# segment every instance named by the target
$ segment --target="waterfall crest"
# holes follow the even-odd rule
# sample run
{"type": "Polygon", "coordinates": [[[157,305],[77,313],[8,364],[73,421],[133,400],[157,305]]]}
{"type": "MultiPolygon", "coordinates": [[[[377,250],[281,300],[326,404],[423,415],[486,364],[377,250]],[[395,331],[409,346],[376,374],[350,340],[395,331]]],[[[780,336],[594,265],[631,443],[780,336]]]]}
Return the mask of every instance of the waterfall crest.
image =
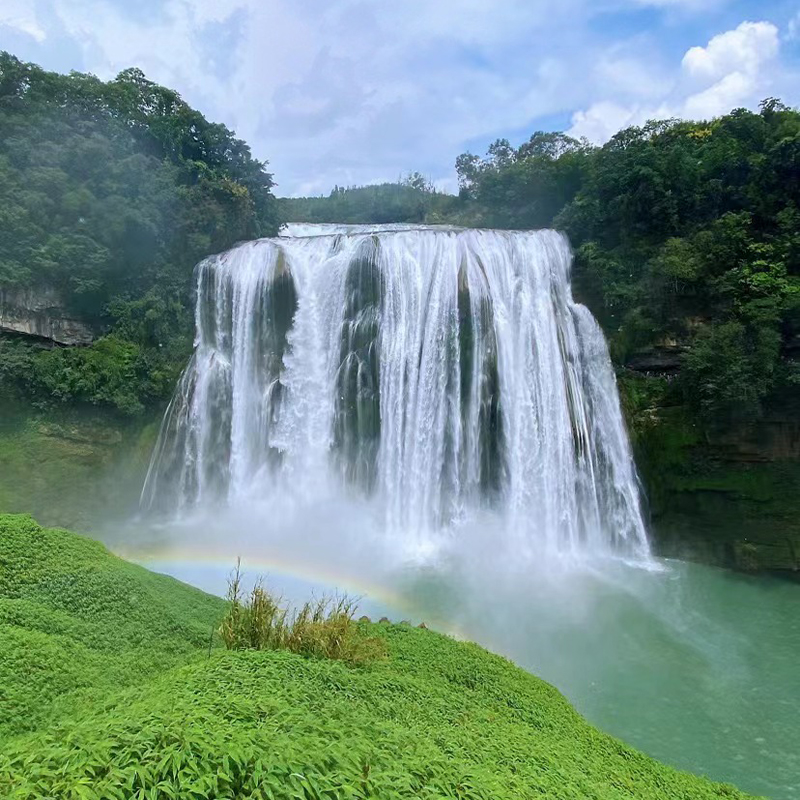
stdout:
{"type": "Polygon", "coordinates": [[[569,280],[571,253],[565,237],[553,231],[511,232],[394,225],[380,227],[296,225],[285,236],[245,243],[197,266],[196,349],[167,411],[142,494],[142,507],[156,513],[182,513],[191,508],[289,493],[301,502],[323,485],[368,496],[379,506],[387,534],[424,544],[479,513],[490,513],[521,552],[593,552],[645,557],[648,551],[636,476],[603,332],[587,309],[573,300],[569,280]]]}

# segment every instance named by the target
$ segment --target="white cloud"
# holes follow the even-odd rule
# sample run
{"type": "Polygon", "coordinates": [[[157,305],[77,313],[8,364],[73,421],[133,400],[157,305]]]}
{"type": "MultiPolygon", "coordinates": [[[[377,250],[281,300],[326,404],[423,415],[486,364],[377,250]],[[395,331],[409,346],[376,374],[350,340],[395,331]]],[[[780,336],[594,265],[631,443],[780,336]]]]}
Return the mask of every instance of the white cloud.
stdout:
{"type": "MultiPolygon", "coordinates": [[[[363,0],[339,0],[322,7],[310,0],[167,0],[158,12],[135,19],[114,0],[50,0],[61,24],[83,50],[84,68],[107,78],[128,65],[138,65],[153,79],[175,88],[210,117],[224,121],[253,146],[256,155],[269,158],[282,192],[327,191],[333,184],[392,178],[416,168],[439,180],[451,180],[453,159],[473,140],[493,138],[532,124],[534,118],[561,112],[568,92],[581,97],[580,66],[552,53],[552,41],[580,43],[584,28],[573,23],[585,10],[587,0],[503,0],[503,10],[482,0],[408,0],[401,4],[376,4],[363,0]],[[203,40],[209,25],[225,26],[239,14],[245,19],[222,70],[214,69],[203,40]]],[[[212,58],[217,37],[212,34],[212,58]]]]}
{"type": "Polygon", "coordinates": [[[593,74],[598,84],[613,87],[614,93],[621,97],[646,98],[662,95],[671,90],[673,82],[672,78],[656,65],[642,60],[640,56],[631,54],[615,48],[612,52],[604,54],[594,66],[593,74]]]}
{"type": "Polygon", "coordinates": [[[584,137],[593,142],[605,142],[619,130],[639,121],[636,107],[627,107],[608,101],[603,101],[593,104],[586,110],[580,110],[574,113],[572,119],[572,125],[569,134],[577,138],[584,137]]]}
{"type": "Polygon", "coordinates": [[[36,14],[30,3],[25,0],[4,0],[0,10],[0,27],[7,27],[30,37],[40,44],[45,40],[46,34],[38,22],[36,14]]]}
{"type": "Polygon", "coordinates": [[[707,119],[726,114],[733,108],[738,107],[756,97],[755,88],[757,84],[756,75],[735,71],[726,75],[713,85],[686,98],[682,106],[680,116],[692,119],[707,119]]]}
{"type": "MultiPolygon", "coordinates": [[[[624,103],[608,100],[595,102],[588,109],[576,112],[572,118],[571,134],[584,136],[597,143],[604,142],[623,125],[641,124],[650,119],[678,117],[692,119],[706,119],[725,114],[735,107],[753,106],[770,93],[775,84],[774,64],[779,52],[779,31],[773,23],[763,22],[742,22],[737,28],[712,37],[705,47],[695,46],[687,50],[682,59],[680,68],[671,80],[653,80],[641,83],[641,91],[635,101],[624,103]]],[[[648,69],[643,60],[640,65],[628,64],[618,79],[607,86],[617,95],[631,95],[629,75],[648,69]]],[[[613,77],[613,72],[605,71],[605,78],[613,77]]]]}
{"type": "Polygon", "coordinates": [[[718,80],[734,72],[746,75],[755,75],[763,63],[777,55],[779,45],[778,28],[770,22],[743,22],[736,29],[714,36],[705,48],[697,46],[689,49],[683,57],[682,66],[687,75],[702,80],[718,80]]]}
{"type": "Polygon", "coordinates": [[[731,108],[744,105],[753,105],[764,97],[769,91],[771,82],[769,68],[779,53],[779,38],[777,26],[768,22],[743,22],[735,29],[713,37],[706,47],[694,47],[687,51],[682,61],[682,69],[689,79],[698,81],[703,87],[687,96],[679,109],[680,116],[692,118],[707,118],[727,113],[731,108]]]}

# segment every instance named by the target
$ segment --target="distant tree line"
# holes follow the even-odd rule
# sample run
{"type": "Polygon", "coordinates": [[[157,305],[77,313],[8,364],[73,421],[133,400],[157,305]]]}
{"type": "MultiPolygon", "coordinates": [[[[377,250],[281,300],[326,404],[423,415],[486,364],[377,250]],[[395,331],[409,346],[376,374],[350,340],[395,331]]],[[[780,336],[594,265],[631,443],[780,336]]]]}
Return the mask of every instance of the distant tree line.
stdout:
{"type": "Polygon", "coordinates": [[[291,222],[357,224],[412,223],[428,223],[445,222],[452,213],[458,199],[449,194],[437,191],[431,182],[418,172],[413,172],[396,182],[362,186],[336,187],[326,196],[291,198],[282,198],[278,201],[282,218],[291,222]]]}

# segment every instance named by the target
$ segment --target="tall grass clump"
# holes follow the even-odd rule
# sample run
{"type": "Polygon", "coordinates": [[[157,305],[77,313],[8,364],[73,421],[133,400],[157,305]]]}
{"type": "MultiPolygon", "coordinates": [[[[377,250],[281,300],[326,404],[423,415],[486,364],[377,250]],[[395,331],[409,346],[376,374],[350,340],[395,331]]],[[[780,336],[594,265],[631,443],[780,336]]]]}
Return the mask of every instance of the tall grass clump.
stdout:
{"type": "Polygon", "coordinates": [[[365,636],[354,619],[357,609],[357,601],[346,596],[323,597],[306,602],[299,609],[289,609],[267,591],[262,580],[258,579],[249,594],[243,590],[241,567],[238,562],[228,581],[228,610],[220,628],[220,635],[228,650],[286,650],[306,657],[335,659],[356,665],[371,663],[386,656],[386,645],[384,639],[365,636]]]}

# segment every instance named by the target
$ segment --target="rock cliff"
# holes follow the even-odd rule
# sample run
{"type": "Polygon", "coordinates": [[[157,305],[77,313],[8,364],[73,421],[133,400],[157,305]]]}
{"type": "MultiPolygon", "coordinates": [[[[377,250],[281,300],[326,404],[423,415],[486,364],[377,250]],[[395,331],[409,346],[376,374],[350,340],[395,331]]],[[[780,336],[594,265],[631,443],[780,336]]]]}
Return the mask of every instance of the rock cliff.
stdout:
{"type": "Polygon", "coordinates": [[[91,327],[75,315],[66,309],[58,293],[51,288],[25,288],[23,289],[0,289],[0,332],[26,335],[59,345],[89,345],[95,337],[91,327]]]}
{"type": "Polygon", "coordinates": [[[619,381],[635,454],[647,498],[653,547],[659,555],[695,560],[745,571],[768,571],[800,579],[800,417],[795,400],[772,408],[760,421],[717,430],[706,427],[671,388],[680,365],[674,354],[656,350],[631,357],[619,381]]]}

